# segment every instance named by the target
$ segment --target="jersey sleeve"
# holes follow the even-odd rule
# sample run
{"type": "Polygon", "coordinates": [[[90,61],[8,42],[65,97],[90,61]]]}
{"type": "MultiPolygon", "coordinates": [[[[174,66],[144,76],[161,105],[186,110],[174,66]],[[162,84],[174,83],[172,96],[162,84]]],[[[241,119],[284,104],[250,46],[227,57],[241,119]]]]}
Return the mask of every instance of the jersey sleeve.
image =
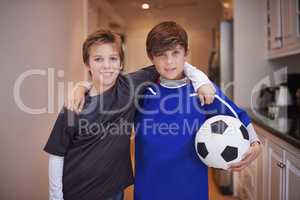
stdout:
{"type": "Polygon", "coordinates": [[[71,141],[71,133],[72,127],[74,127],[74,119],[75,114],[64,107],[59,114],[55,123],[52,130],[44,149],[47,153],[59,156],[63,156],[67,153],[68,147],[71,141]]]}

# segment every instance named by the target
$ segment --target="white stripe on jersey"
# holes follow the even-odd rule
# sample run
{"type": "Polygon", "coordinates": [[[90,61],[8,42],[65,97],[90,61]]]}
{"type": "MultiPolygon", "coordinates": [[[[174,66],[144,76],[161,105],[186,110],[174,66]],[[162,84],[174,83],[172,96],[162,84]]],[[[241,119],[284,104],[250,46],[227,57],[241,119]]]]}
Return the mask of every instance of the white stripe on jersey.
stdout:
{"type": "MultiPolygon", "coordinates": [[[[238,115],[237,114],[233,108],[224,100],[219,96],[215,94],[215,98],[216,98],[222,103],[232,112],[235,117],[239,119],[238,115]]],[[[199,95],[196,93],[191,93],[190,96],[192,96],[190,97],[197,96],[199,95]]]]}

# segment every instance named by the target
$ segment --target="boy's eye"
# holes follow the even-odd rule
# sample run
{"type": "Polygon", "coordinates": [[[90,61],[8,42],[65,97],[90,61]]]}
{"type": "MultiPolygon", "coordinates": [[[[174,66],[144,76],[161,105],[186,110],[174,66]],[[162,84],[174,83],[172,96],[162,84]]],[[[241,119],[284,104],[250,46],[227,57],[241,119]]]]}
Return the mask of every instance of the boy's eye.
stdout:
{"type": "Polygon", "coordinates": [[[179,54],[179,51],[174,51],[173,54],[175,55],[179,54]]]}
{"type": "Polygon", "coordinates": [[[159,57],[161,57],[165,55],[163,53],[159,53],[154,56],[159,57]]]}
{"type": "Polygon", "coordinates": [[[104,61],[103,60],[103,58],[98,57],[94,59],[96,62],[104,61]]]}
{"type": "Polygon", "coordinates": [[[118,61],[118,57],[111,57],[110,59],[113,61],[118,61]]]}

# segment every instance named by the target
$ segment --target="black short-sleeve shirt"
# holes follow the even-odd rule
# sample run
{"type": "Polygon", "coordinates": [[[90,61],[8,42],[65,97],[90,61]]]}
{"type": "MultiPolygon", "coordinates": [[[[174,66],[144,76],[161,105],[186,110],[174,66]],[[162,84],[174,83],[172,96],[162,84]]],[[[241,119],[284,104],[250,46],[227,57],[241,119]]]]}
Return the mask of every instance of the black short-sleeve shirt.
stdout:
{"type": "Polygon", "coordinates": [[[144,87],[138,87],[148,81],[154,82],[157,79],[158,75],[153,65],[134,73],[125,75],[120,74],[114,86],[100,95],[94,96],[87,95],[85,100],[86,102],[83,111],[78,115],[64,108],[59,114],[44,150],[48,153],[64,157],[63,182],[63,186],[64,200],[99,200],[108,198],[133,183],[133,176],[130,155],[130,135],[136,109],[134,102],[136,94],[142,94],[144,87]]]}

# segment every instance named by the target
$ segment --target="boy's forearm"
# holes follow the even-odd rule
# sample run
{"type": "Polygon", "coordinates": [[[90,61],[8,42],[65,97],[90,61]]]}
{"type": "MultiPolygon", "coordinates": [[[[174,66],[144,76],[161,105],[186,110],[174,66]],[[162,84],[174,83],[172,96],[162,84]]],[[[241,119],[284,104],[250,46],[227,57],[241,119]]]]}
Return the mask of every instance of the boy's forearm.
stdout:
{"type": "Polygon", "coordinates": [[[259,142],[260,144],[260,141],[252,124],[251,122],[246,128],[247,130],[248,131],[250,144],[254,143],[255,142],[259,142]]]}
{"type": "Polygon", "coordinates": [[[63,190],[62,192],[63,185],[62,183],[63,171],[64,157],[53,155],[50,154],[49,157],[49,200],[63,200],[63,190]]]}
{"type": "Polygon", "coordinates": [[[202,71],[190,64],[186,62],[184,66],[184,70],[185,76],[191,80],[194,88],[196,90],[198,90],[202,85],[207,84],[211,84],[210,80],[209,79],[206,74],[202,72],[202,71]]]}
{"type": "Polygon", "coordinates": [[[154,65],[149,65],[151,66],[144,67],[140,69],[139,70],[128,74],[128,75],[139,83],[143,83],[147,81],[148,82],[154,82],[158,79],[159,75],[159,74],[156,69],[154,65]]]}

